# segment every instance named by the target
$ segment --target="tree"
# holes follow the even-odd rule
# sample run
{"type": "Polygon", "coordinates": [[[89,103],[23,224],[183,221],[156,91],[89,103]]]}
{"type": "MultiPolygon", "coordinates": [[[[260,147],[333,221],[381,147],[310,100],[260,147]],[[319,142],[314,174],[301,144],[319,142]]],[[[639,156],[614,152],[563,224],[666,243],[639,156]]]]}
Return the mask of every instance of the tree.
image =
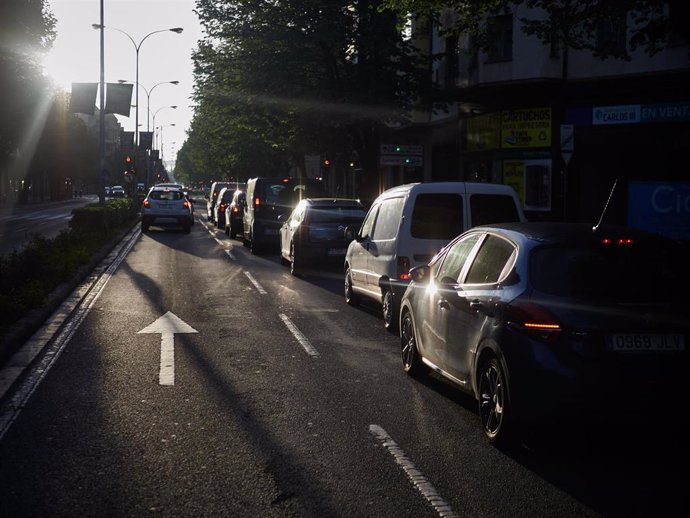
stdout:
{"type": "Polygon", "coordinates": [[[236,176],[300,171],[304,154],[337,153],[344,155],[356,153],[373,185],[376,179],[378,144],[381,135],[392,122],[404,120],[407,108],[425,96],[430,77],[411,44],[397,28],[397,17],[391,10],[382,10],[380,0],[276,1],[248,0],[229,3],[216,0],[198,0],[197,11],[207,34],[195,55],[196,99],[198,106],[190,134],[205,144],[209,163],[236,176]]]}

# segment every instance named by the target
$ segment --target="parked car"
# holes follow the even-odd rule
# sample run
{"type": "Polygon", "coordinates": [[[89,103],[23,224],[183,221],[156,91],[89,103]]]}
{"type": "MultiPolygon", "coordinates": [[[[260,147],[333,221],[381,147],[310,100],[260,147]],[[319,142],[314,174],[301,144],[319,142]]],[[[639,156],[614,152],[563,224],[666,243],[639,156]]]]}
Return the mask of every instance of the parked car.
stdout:
{"type": "Polygon", "coordinates": [[[207,219],[209,222],[216,223],[214,218],[215,214],[215,205],[217,197],[220,191],[225,187],[229,186],[231,184],[228,182],[213,182],[207,196],[207,219]]]}
{"type": "Polygon", "coordinates": [[[335,263],[341,265],[348,245],[345,230],[353,227],[358,228],[367,213],[359,200],[348,199],[314,198],[301,200],[288,218],[279,217],[284,222],[280,230],[281,262],[290,265],[292,275],[298,275],[304,268],[327,265],[335,263]]]}
{"type": "Polygon", "coordinates": [[[224,230],[226,218],[225,213],[231,202],[234,188],[230,186],[226,186],[219,191],[214,208],[214,212],[213,219],[217,228],[224,230]]]}
{"type": "Polygon", "coordinates": [[[142,204],[141,219],[141,227],[143,232],[147,232],[152,224],[157,223],[163,226],[166,226],[171,224],[182,227],[186,234],[190,232],[193,221],[193,215],[191,211],[191,203],[189,202],[181,189],[156,186],[150,189],[142,204]]]}
{"type": "Polygon", "coordinates": [[[307,178],[275,177],[258,177],[250,179],[247,183],[246,204],[243,219],[243,244],[251,248],[252,253],[256,254],[273,247],[277,252],[280,245],[280,228],[283,224],[277,217],[290,215],[300,200],[311,197],[325,197],[325,189],[322,180],[307,178]]]}
{"type": "Polygon", "coordinates": [[[105,186],[104,188],[106,198],[111,196],[111,192],[112,190],[110,186],[105,186]]]}
{"type": "Polygon", "coordinates": [[[371,206],[360,230],[348,247],[344,265],[344,277],[345,299],[348,304],[356,304],[362,296],[381,303],[384,326],[393,331],[397,326],[399,302],[409,282],[409,269],[427,263],[445,245],[468,228],[482,224],[525,220],[518,196],[512,188],[506,185],[483,183],[439,182],[407,184],[389,189],[380,195],[371,206]]]}
{"type": "Polygon", "coordinates": [[[244,209],[246,205],[246,194],[244,189],[237,189],[233,194],[232,199],[228,208],[225,212],[225,232],[229,237],[234,238],[243,233],[243,221],[244,209]]]}
{"type": "Polygon", "coordinates": [[[123,186],[117,185],[116,186],[112,186],[111,191],[111,197],[116,198],[120,198],[125,197],[125,190],[123,186]]]}
{"type": "Polygon", "coordinates": [[[512,223],[477,227],[456,238],[427,265],[411,269],[412,280],[402,299],[400,318],[401,357],[404,370],[415,377],[433,369],[476,398],[482,425],[488,441],[499,442],[510,436],[511,427],[541,422],[550,416],[597,422],[652,410],[668,410],[662,420],[675,427],[678,408],[687,401],[689,366],[688,349],[690,334],[687,266],[690,262],[687,249],[663,237],[630,228],[562,223],[512,223]]]}

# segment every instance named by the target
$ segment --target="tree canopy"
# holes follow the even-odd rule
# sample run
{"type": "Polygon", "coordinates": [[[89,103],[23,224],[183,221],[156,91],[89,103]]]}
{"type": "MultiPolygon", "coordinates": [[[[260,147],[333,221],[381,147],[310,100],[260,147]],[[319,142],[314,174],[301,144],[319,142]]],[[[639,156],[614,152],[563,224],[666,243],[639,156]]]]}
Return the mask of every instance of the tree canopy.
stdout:
{"type": "Polygon", "coordinates": [[[404,119],[407,108],[420,98],[430,79],[410,41],[397,29],[398,20],[394,11],[383,9],[381,0],[305,0],[298,2],[283,0],[245,0],[230,3],[218,0],[197,0],[197,13],[207,33],[194,56],[196,83],[195,97],[197,107],[185,151],[185,167],[217,168],[211,173],[244,178],[261,174],[280,174],[302,168],[304,156],[310,154],[327,154],[349,160],[354,156],[367,168],[375,168],[379,133],[392,123],[404,119]]]}

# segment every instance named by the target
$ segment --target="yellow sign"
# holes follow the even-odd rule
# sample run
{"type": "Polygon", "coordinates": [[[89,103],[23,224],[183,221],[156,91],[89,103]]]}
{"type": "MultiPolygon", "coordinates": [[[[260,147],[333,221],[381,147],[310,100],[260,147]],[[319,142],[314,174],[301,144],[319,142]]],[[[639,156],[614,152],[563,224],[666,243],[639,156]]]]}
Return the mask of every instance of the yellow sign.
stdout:
{"type": "Polygon", "coordinates": [[[499,113],[492,113],[490,114],[482,115],[468,119],[467,134],[467,151],[482,151],[496,149],[500,148],[500,126],[501,122],[499,113]]]}
{"type": "Polygon", "coordinates": [[[501,111],[501,148],[516,148],[551,147],[551,132],[552,118],[551,107],[539,108],[511,110],[501,111]]]}

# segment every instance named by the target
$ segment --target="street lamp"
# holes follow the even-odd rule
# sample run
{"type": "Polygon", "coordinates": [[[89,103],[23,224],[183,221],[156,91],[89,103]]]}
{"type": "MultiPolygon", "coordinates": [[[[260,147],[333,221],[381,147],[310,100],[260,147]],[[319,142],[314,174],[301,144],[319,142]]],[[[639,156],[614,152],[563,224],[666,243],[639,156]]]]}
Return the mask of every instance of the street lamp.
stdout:
{"type": "MultiPolygon", "coordinates": [[[[180,81],[176,80],[168,81],[160,82],[154,85],[150,89],[146,89],[143,85],[137,83],[139,87],[141,87],[146,92],[147,98],[147,132],[151,131],[150,130],[150,112],[151,114],[150,105],[150,97],[154,89],[158,86],[164,84],[169,84],[178,85],[180,81]]],[[[118,80],[118,83],[127,83],[130,81],[124,80],[118,80]]]]}
{"type": "MultiPolygon", "coordinates": [[[[126,32],[120,29],[110,26],[106,26],[102,24],[92,24],[93,29],[103,29],[108,28],[121,33],[128,37],[134,46],[136,55],[136,84],[139,85],[139,52],[142,45],[147,38],[154,34],[171,31],[179,34],[183,32],[183,28],[178,27],[153,31],[145,35],[138,43],[126,32]]],[[[135,132],[135,144],[138,151],[138,131],[139,95],[139,88],[136,89],[135,132]]]]}
{"type": "Polygon", "coordinates": [[[152,117],[154,129],[154,131],[156,127],[155,124],[155,120],[157,113],[163,109],[169,108],[173,109],[177,109],[177,105],[173,105],[169,106],[164,106],[158,109],[154,112],[153,113],[153,117],[152,117]]]}
{"type": "Polygon", "coordinates": [[[160,148],[160,153],[161,163],[163,160],[164,155],[163,144],[163,128],[167,126],[176,126],[175,122],[170,124],[168,124],[159,126],[160,134],[159,140],[160,148]]]}

